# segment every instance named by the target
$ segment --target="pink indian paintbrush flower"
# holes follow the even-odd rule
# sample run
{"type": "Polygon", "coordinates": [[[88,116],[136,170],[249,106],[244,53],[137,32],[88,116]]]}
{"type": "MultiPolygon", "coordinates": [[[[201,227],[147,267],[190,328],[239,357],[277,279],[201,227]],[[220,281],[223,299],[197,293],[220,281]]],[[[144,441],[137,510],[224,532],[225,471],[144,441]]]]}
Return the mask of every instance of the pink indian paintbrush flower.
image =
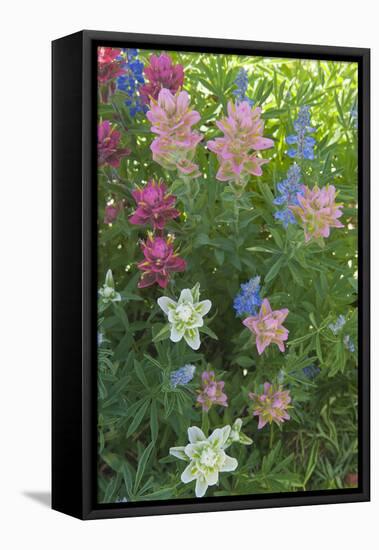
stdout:
{"type": "Polygon", "coordinates": [[[340,228],[345,226],[338,220],[342,215],[342,203],[335,203],[336,193],[335,186],[331,185],[320,188],[316,185],[311,189],[305,186],[302,186],[303,193],[298,193],[297,196],[298,205],[289,207],[299,222],[303,226],[306,243],[312,238],[329,237],[331,227],[340,228]]]}
{"type": "Polygon", "coordinates": [[[221,181],[229,181],[244,185],[250,175],[261,176],[262,172],[261,166],[270,160],[257,157],[256,152],[273,147],[274,143],[271,139],[263,137],[264,123],[261,117],[261,111],[259,107],[252,108],[247,101],[234,104],[230,100],[227,107],[228,116],[216,122],[219,129],[223,132],[224,136],[207,142],[208,149],[217,154],[219,162],[219,169],[215,177],[221,181]]]}
{"type": "Polygon", "coordinates": [[[97,75],[99,87],[99,95],[101,103],[108,103],[110,95],[113,95],[116,89],[116,78],[122,75],[126,72],[124,59],[117,59],[122,50],[115,48],[110,48],[100,47],[98,50],[98,54],[97,75]]]}
{"type": "Polygon", "coordinates": [[[289,331],[282,325],[290,311],[288,309],[272,310],[268,299],[264,299],[261,305],[258,315],[248,317],[241,322],[255,335],[257,351],[261,355],[265,349],[267,347],[272,343],[276,343],[280,351],[285,352],[284,340],[285,342],[288,338],[289,331]]]}
{"type": "Polygon", "coordinates": [[[192,130],[192,126],[200,120],[199,112],[191,110],[189,97],[186,91],[177,92],[174,96],[169,90],[164,88],[159,93],[157,101],[152,99],[150,105],[150,109],[146,115],[148,119],[152,124],[151,131],[157,135],[150,147],[153,154],[153,159],[167,170],[177,170],[186,175],[194,177],[199,174],[198,166],[193,161],[196,147],[203,137],[197,132],[192,130]]]}
{"type": "Polygon", "coordinates": [[[120,132],[115,129],[108,120],[98,123],[98,163],[99,167],[106,165],[109,165],[116,168],[119,167],[121,158],[130,154],[130,149],[119,147],[119,144],[121,136],[120,132]]]}
{"type": "Polygon", "coordinates": [[[184,73],[183,66],[179,64],[174,65],[170,56],[166,54],[162,54],[159,56],[153,54],[150,58],[150,64],[144,68],[144,73],[148,82],[141,86],[140,91],[141,100],[144,104],[148,104],[152,98],[157,100],[159,93],[163,88],[167,89],[174,94],[182,87],[184,79],[184,73]]]}
{"type": "Polygon", "coordinates": [[[174,208],[176,197],[168,193],[166,185],[162,181],[157,182],[152,178],[144,188],[133,190],[132,195],[137,204],[137,208],[133,215],[129,218],[130,223],[137,225],[143,225],[150,223],[155,230],[162,230],[168,220],[173,219],[179,216],[180,212],[174,208]]]}
{"type": "Polygon", "coordinates": [[[220,405],[226,407],[228,406],[227,399],[227,395],[223,393],[224,385],[224,381],[216,381],[215,374],[213,371],[204,371],[202,374],[202,386],[201,390],[198,390],[199,394],[197,398],[197,403],[201,405],[203,410],[207,412],[211,407],[213,405],[220,405]]]}
{"type": "Polygon", "coordinates": [[[164,238],[149,234],[146,242],[142,242],[141,246],[144,256],[144,260],[138,263],[138,268],[143,272],[137,287],[142,288],[147,287],[156,283],[163,288],[167,287],[172,272],[183,272],[186,268],[186,261],[177,254],[174,250],[171,237],[164,238]]]}
{"type": "Polygon", "coordinates": [[[277,389],[267,381],[264,385],[264,392],[261,394],[249,393],[249,397],[253,402],[253,416],[258,416],[259,418],[258,429],[262,429],[267,423],[271,424],[274,421],[278,426],[285,421],[291,419],[286,409],[290,408],[291,398],[288,391],[283,391],[280,385],[277,389]]]}

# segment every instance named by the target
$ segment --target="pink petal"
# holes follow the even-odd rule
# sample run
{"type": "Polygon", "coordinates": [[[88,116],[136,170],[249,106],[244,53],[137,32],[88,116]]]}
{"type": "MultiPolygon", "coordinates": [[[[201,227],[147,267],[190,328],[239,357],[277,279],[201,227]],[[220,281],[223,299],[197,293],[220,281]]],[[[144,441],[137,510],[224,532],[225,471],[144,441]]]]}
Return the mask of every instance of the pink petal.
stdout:
{"type": "Polygon", "coordinates": [[[251,143],[252,147],[256,150],[263,150],[274,147],[274,141],[271,139],[259,136],[255,138],[254,138],[251,143]]]}
{"type": "Polygon", "coordinates": [[[269,302],[268,299],[265,298],[262,303],[261,306],[259,314],[259,318],[265,317],[271,313],[272,313],[272,310],[269,302]]]}

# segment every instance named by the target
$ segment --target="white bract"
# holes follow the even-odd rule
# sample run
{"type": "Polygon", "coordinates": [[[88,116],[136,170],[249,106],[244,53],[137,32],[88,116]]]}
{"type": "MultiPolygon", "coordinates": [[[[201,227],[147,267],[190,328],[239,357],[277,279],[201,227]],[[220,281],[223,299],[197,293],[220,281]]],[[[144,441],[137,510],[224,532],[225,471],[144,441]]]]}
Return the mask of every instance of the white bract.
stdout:
{"type": "Polygon", "coordinates": [[[233,443],[239,443],[245,445],[249,445],[253,443],[253,440],[247,436],[241,431],[242,425],[242,419],[237,418],[234,423],[231,429],[225,448],[229,447],[233,443]]]}
{"type": "Polygon", "coordinates": [[[112,272],[109,268],[106,274],[105,281],[103,287],[99,289],[99,295],[101,296],[102,302],[105,306],[111,302],[116,302],[121,301],[121,295],[115,291],[115,287],[112,272]]]}
{"type": "Polygon", "coordinates": [[[159,306],[167,316],[170,324],[170,338],[172,342],[179,342],[183,337],[189,346],[196,351],[200,346],[200,341],[199,328],[204,325],[203,317],[208,313],[211,308],[212,304],[210,300],[199,301],[199,283],[192,289],[183,289],[177,302],[166,296],[160,297],[157,301],[159,306]]]}
{"type": "Polygon", "coordinates": [[[181,481],[186,484],[196,479],[195,493],[197,497],[202,497],[206,493],[208,486],[217,485],[220,472],[227,472],[234,471],[238,465],[237,459],[227,456],[224,449],[228,446],[228,441],[231,430],[230,424],[220,429],[215,429],[208,438],[204,434],[200,428],[193,426],[188,429],[188,434],[189,444],[182,447],[174,447],[170,448],[170,454],[182,460],[185,460],[190,462],[181,475],[181,481]]]}

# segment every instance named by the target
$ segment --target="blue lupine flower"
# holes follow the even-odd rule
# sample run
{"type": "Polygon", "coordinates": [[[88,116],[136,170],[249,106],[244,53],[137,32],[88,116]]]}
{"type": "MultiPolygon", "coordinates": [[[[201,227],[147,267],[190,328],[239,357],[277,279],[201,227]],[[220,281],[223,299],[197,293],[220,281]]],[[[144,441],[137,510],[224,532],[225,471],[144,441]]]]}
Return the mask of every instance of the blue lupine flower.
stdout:
{"type": "Polygon", "coordinates": [[[258,307],[261,305],[262,301],[260,294],[260,277],[256,276],[248,281],[248,282],[240,285],[241,291],[234,299],[233,306],[236,312],[236,316],[252,315],[256,315],[258,307]]]}
{"type": "Polygon", "coordinates": [[[343,341],[346,349],[352,353],[355,351],[355,346],[349,335],[345,335],[343,341]]]}
{"type": "Polygon", "coordinates": [[[310,364],[310,365],[305,367],[302,369],[304,374],[306,377],[307,378],[311,380],[315,378],[321,371],[321,369],[315,365],[314,364],[310,364]]]}
{"type": "Polygon", "coordinates": [[[247,71],[243,68],[241,68],[238,73],[236,78],[234,82],[236,89],[232,92],[236,99],[238,103],[245,101],[249,103],[251,107],[254,103],[254,101],[246,96],[248,85],[248,76],[247,71]]]}
{"type": "Polygon", "coordinates": [[[171,373],[170,378],[171,386],[174,388],[179,385],[185,385],[189,383],[193,379],[196,367],[190,364],[186,364],[186,365],[171,373]]]}
{"type": "Polygon", "coordinates": [[[274,216],[277,220],[281,221],[284,227],[287,228],[289,224],[296,224],[296,219],[292,212],[289,208],[289,206],[295,206],[299,204],[297,196],[299,194],[303,194],[302,184],[300,180],[301,178],[301,173],[300,168],[295,162],[288,170],[286,179],[279,182],[276,187],[279,193],[279,195],[274,199],[273,204],[277,206],[284,206],[285,208],[276,212],[274,216]]]}
{"type": "Polygon", "coordinates": [[[298,117],[294,123],[296,134],[290,135],[285,139],[288,145],[297,145],[297,147],[291,148],[287,151],[288,156],[295,158],[313,160],[314,156],[313,148],[316,142],[314,138],[306,134],[314,133],[315,129],[310,124],[310,111],[308,106],[302,106],[299,111],[298,117]]]}
{"type": "Polygon", "coordinates": [[[274,215],[275,219],[279,220],[283,225],[286,229],[287,228],[289,224],[293,224],[297,223],[295,218],[293,214],[290,209],[286,209],[281,211],[277,211],[274,215]]]}
{"type": "Polygon", "coordinates": [[[134,48],[129,48],[125,50],[126,55],[128,60],[132,60],[132,59],[137,57],[138,55],[138,50],[134,48]]]}
{"type": "Polygon", "coordinates": [[[135,116],[139,112],[144,112],[144,107],[137,93],[140,87],[144,82],[143,72],[144,66],[142,62],[137,58],[138,54],[138,49],[128,48],[130,49],[124,49],[120,57],[125,61],[124,67],[127,72],[117,78],[117,87],[128,96],[125,102],[126,105],[129,109],[131,116],[135,116]]]}
{"type": "Polygon", "coordinates": [[[339,315],[339,316],[336,321],[336,323],[330,323],[328,326],[334,335],[336,335],[340,332],[344,325],[345,325],[346,321],[345,317],[343,315],[339,315]]]}

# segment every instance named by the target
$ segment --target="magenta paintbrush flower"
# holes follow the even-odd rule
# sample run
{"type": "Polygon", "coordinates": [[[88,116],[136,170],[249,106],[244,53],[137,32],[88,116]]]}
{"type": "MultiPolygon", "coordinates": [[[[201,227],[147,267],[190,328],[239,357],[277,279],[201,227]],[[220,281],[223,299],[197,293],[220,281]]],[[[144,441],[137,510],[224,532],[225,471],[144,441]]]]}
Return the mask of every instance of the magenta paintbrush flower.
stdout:
{"type": "Polygon", "coordinates": [[[246,100],[235,104],[231,100],[228,104],[228,116],[215,123],[224,134],[223,136],[207,142],[208,149],[217,154],[219,162],[219,169],[216,175],[217,179],[221,181],[229,181],[244,185],[250,175],[261,176],[262,172],[261,166],[270,161],[258,157],[256,152],[273,147],[274,143],[271,139],[263,137],[264,123],[260,116],[262,110],[258,107],[252,108],[246,100]]]}
{"type": "Polygon", "coordinates": [[[253,416],[258,416],[259,418],[258,429],[262,429],[267,423],[271,424],[274,421],[278,426],[285,421],[291,419],[286,409],[290,408],[291,398],[288,391],[282,391],[282,385],[275,389],[273,385],[268,382],[264,383],[264,390],[263,394],[249,393],[249,397],[253,402],[253,416]]]}
{"type": "Polygon", "coordinates": [[[224,381],[216,381],[215,375],[213,371],[206,371],[202,373],[202,388],[199,392],[197,399],[197,403],[201,405],[203,410],[207,412],[211,407],[213,405],[220,405],[226,407],[228,406],[227,399],[227,395],[223,393],[224,385],[224,381]]]}
{"type": "Polygon", "coordinates": [[[173,170],[177,169],[183,174],[194,177],[199,174],[198,166],[193,161],[196,147],[203,137],[197,132],[192,130],[192,126],[200,120],[199,112],[191,110],[188,93],[184,91],[179,92],[174,95],[169,90],[164,88],[159,93],[157,101],[152,99],[150,105],[150,109],[146,115],[148,119],[152,124],[151,131],[159,136],[151,143],[151,150],[153,154],[153,159],[167,170],[173,170]]]}
{"type": "Polygon", "coordinates": [[[137,204],[137,208],[135,212],[129,219],[130,223],[137,225],[145,225],[149,222],[154,229],[162,230],[169,219],[173,219],[179,216],[180,212],[174,208],[176,197],[168,193],[166,185],[162,181],[157,182],[153,179],[142,189],[136,189],[131,193],[137,204]]]}
{"type": "Polygon", "coordinates": [[[174,94],[182,87],[184,79],[184,73],[183,66],[179,64],[174,65],[170,56],[166,54],[162,54],[159,56],[153,54],[150,58],[150,64],[144,68],[144,73],[149,82],[145,83],[140,89],[140,93],[141,99],[144,104],[148,104],[152,98],[157,100],[159,93],[163,88],[167,89],[174,94]]]}
{"type": "Polygon", "coordinates": [[[120,55],[121,51],[122,50],[118,48],[106,47],[99,47],[98,50],[98,63],[102,65],[108,63],[110,63],[116,60],[116,58],[120,55]]]}
{"type": "Polygon", "coordinates": [[[138,268],[143,272],[137,287],[142,288],[147,287],[156,283],[163,288],[167,287],[170,278],[171,272],[183,272],[186,268],[186,262],[174,250],[171,237],[164,238],[149,234],[148,238],[141,246],[144,256],[144,260],[138,263],[138,268]]]}
{"type": "Polygon", "coordinates": [[[98,50],[97,78],[98,78],[100,99],[101,103],[108,103],[110,96],[116,91],[116,84],[115,79],[126,72],[124,60],[118,58],[121,52],[119,48],[99,47],[98,50]]]}
{"type": "Polygon", "coordinates": [[[106,224],[110,224],[116,221],[117,218],[120,212],[123,210],[124,206],[124,201],[120,201],[118,202],[114,202],[110,204],[107,204],[104,211],[104,223],[106,224]]]}
{"type": "Polygon", "coordinates": [[[331,227],[340,228],[345,226],[338,220],[342,215],[341,209],[344,205],[335,202],[336,194],[335,186],[329,185],[320,189],[317,185],[312,189],[302,186],[303,194],[297,194],[298,205],[289,207],[292,211],[296,218],[303,227],[306,242],[312,238],[329,237],[331,227]]]}
{"type": "Polygon", "coordinates": [[[289,331],[282,325],[290,311],[288,309],[272,310],[268,299],[264,299],[263,301],[258,315],[248,317],[241,322],[255,335],[257,351],[261,355],[267,346],[274,342],[278,346],[280,351],[285,352],[284,340],[285,342],[288,338],[289,331]]]}
{"type": "Polygon", "coordinates": [[[119,167],[121,158],[130,154],[130,149],[119,147],[121,135],[109,121],[106,120],[98,124],[98,163],[99,167],[106,165],[109,165],[116,168],[119,167]]]}

